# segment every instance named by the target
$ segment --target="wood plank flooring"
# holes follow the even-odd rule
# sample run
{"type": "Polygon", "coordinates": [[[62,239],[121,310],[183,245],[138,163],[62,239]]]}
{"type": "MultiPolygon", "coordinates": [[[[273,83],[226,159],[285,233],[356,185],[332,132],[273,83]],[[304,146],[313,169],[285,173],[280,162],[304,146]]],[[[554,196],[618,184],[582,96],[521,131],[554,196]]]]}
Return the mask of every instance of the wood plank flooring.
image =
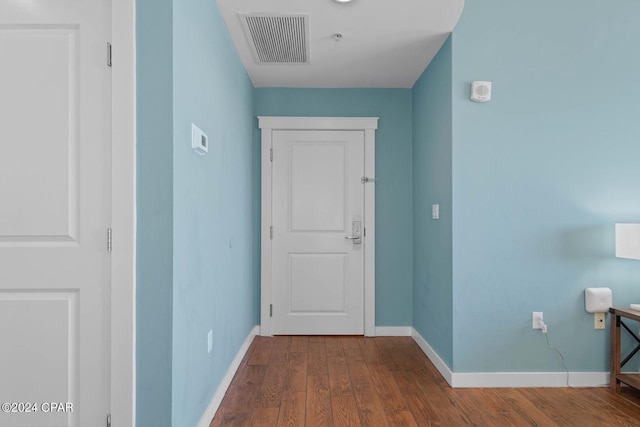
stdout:
{"type": "Polygon", "coordinates": [[[625,388],[619,396],[604,388],[451,389],[445,381],[411,338],[407,337],[277,337],[256,337],[240,366],[210,426],[330,427],[444,426],[640,426],[640,393],[625,388]]]}

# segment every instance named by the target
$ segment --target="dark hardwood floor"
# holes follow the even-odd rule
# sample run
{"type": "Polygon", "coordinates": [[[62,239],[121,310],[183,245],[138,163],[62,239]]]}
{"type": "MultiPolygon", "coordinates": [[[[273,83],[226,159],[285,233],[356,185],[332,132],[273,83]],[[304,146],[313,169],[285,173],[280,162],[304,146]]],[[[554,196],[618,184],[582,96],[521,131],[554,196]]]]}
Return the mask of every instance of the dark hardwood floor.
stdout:
{"type": "Polygon", "coordinates": [[[411,338],[407,337],[256,337],[235,376],[210,426],[373,426],[636,426],[640,426],[640,394],[626,388],[619,396],[604,388],[451,389],[411,338]]]}

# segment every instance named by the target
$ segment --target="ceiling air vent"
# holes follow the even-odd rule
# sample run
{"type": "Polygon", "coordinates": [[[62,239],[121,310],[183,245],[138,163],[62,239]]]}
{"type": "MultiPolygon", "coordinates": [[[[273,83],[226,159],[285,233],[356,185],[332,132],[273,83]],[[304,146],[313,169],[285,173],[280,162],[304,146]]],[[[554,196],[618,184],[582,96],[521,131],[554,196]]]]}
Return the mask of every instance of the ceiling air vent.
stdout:
{"type": "Polygon", "coordinates": [[[309,63],[309,45],[308,38],[309,14],[292,14],[280,15],[251,13],[253,14],[239,14],[240,19],[256,62],[260,64],[276,64],[309,63]]]}

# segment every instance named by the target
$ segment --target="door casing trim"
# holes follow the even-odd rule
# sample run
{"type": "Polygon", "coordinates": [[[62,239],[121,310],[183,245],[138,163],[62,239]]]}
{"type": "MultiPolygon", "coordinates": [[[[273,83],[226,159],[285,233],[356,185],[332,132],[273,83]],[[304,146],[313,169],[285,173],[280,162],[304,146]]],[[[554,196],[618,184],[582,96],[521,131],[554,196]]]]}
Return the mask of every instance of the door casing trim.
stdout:
{"type": "Polygon", "coordinates": [[[136,371],[135,367],[136,283],[136,133],[136,109],[135,14],[135,0],[111,0],[111,43],[114,48],[114,58],[111,70],[112,87],[112,187],[111,226],[113,230],[113,251],[111,255],[111,405],[110,411],[112,426],[135,427],[136,411],[136,371]]]}
{"type": "Polygon", "coordinates": [[[371,181],[364,183],[364,225],[366,232],[366,237],[363,242],[364,250],[364,336],[375,336],[375,145],[375,132],[378,126],[378,117],[271,117],[259,116],[258,120],[261,131],[261,290],[261,323],[260,328],[262,336],[272,336],[270,310],[272,302],[272,241],[270,237],[270,228],[272,224],[272,180],[273,174],[271,158],[273,131],[280,130],[359,130],[364,132],[365,142],[364,175],[371,181]]]}

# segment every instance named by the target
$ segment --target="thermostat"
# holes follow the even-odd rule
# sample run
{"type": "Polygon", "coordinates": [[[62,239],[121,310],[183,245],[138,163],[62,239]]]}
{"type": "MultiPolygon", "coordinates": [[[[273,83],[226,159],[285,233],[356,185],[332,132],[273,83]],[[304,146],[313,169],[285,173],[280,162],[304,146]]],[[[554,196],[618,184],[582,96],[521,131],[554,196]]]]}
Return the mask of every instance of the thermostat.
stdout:
{"type": "Polygon", "coordinates": [[[192,147],[197,153],[201,155],[205,155],[208,151],[208,138],[206,134],[194,124],[192,122],[192,147]]]}

